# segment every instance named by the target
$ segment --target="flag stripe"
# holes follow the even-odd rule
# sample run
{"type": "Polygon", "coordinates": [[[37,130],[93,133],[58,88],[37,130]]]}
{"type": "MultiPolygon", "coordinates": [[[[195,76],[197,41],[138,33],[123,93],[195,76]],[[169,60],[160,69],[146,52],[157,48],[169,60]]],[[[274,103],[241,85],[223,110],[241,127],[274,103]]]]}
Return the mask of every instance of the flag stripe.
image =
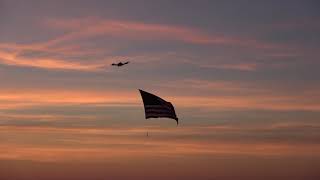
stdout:
{"type": "Polygon", "coordinates": [[[149,114],[155,115],[155,114],[160,116],[164,115],[169,116],[174,116],[174,114],[168,113],[163,113],[149,112],[151,113],[147,113],[147,115],[151,115],[149,114]]]}
{"type": "Polygon", "coordinates": [[[162,111],[149,111],[145,113],[148,114],[146,115],[151,114],[165,115],[167,115],[175,116],[175,113],[162,111]]]}
{"type": "Polygon", "coordinates": [[[164,109],[162,108],[170,109],[171,111],[172,107],[168,105],[145,105],[145,108],[159,108],[164,109]]]}
{"type": "Polygon", "coordinates": [[[145,109],[145,111],[159,111],[172,112],[172,110],[165,109],[161,109],[160,108],[156,109],[145,109]]]}
{"type": "Polygon", "coordinates": [[[156,118],[167,117],[171,118],[176,119],[176,117],[171,115],[163,115],[159,116],[158,114],[151,114],[146,116],[147,120],[149,118],[156,118]]]}
{"type": "Polygon", "coordinates": [[[174,115],[170,114],[164,114],[160,113],[162,114],[156,113],[148,113],[147,116],[154,116],[152,115],[161,116],[169,116],[176,117],[174,115]]]}

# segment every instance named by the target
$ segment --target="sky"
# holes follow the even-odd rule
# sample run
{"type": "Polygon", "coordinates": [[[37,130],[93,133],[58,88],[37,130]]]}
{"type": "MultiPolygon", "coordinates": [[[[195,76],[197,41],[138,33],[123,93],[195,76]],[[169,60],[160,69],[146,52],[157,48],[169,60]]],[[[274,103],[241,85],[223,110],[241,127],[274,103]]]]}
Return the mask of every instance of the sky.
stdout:
{"type": "Polygon", "coordinates": [[[320,3],[315,0],[258,0],[254,1],[208,0],[63,0],[0,0],[0,179],[186,179],[247,179],[311,180],[320,178],[320,70],[320,3]],[[138,89],[142,89],[157,95],[174,104],[179,121],[179,126],[171,119],[145,119],[142,101],[138,89]],[[118,68],[109,65],[121,61],[131,61],[128,65],[118,68]]]}

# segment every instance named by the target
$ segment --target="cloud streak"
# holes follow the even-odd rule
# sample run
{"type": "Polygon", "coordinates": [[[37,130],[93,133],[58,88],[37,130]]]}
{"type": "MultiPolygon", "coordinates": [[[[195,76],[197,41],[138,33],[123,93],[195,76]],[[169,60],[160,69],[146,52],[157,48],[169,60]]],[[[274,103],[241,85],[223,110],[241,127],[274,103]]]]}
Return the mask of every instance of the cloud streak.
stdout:
{"type": "Polygon", "coordinates": [[[207,33],[195,28],[182,27],[178,26],[161,24],[156,24],[132,21],[109,19],[102,19],[98,17],[86,17],[88,18],[56,19],[49,19],[44,23],[50,27],[69,31],[69,33],[48,42],[47,45],[55,45],[67,41],[98,36],[113,36],[121,38],[129,38],[141,40],[162,40],[164,39],[169,40],[182,41],[187,43],[208,45],[212,44],[223,45],[232,45],[255,48],[262,49],[279,48],[280,46],[275,44],[260,42],[254,39],[249,39],[229,36],[218,33],[220,34],[207,33]]]}
{"type": "MultiPolygon", "coordinates": [[[[223,136],[216,139],[211,139],[210,134],[215,136],[219,135],[228,134],[234,136],[248,133],[254,133],[259,129],[263,133],[266,128],[264,127],[249,131],[245,128],[236,127],[237,131],[232,127],[188,127],[176,130],[161,128],[123,128],[63,128],[41,127],[19,127],[1,126],[1,135],[10,136],[15,134],[17,141],[9,141],[5,140],[1,145],[0,159],[19,160],[28,160],[50,162],[65,162],[74,161],[97,162],[106,160],[113,161],[135,157],[172,157],[179,156],[183,158],[187,156],[208,155],[212,156],[219,155],[228,155],[273,156],[308,156],[312,152],[319,152],[320,145],[301,142],[280,141],[282,142],[261,142],[258,138],[253,141],[244,140],[238,141],[235,139],[226,141],[223,136]],[[147,130],[153,135],[151,142],[140,135],[147,130]],[[27,133],[35,137],[40,137],[37,141],[21,135],[27,133]],[[194,138],[200,135],[207,137],[199,141],[194,138]],[[44,136],[48,137],[46,141],[40,139],[44,136]],[[180,139],[187,134],[189,138],[180,139]]],[[[312,153],[313,156],[320,156],[319,153],[312,153]]],[[[270,126],[271,130],[277,128],[270,126]]]]}
{"type": "MultiPolygon", "coordinates": [[[[252,49],[288,49],[288,47],[269,43],[261,42],[255,39],[245,38],[217,33],[208,33],[196,28],[179,26],[164,24],[155,24],[136,21],[131,21],[112,19],[105,19],[97,17],[89,17],[85,18],[53,19],[47,19],[44,23],[45,26],[63,33],[56,37],[42,42],[31,43],[27,44],[0,43],[0,63],[12,66],[30,67],[53,70],[80,71],[87,71],[91,72],[104,71],[107,66],[116,59],[123,59],[127,58],[134,59],[138,62],[144,62],[138,58],[144,57],[151,60],[155,56],[159,56],[163,57],[167,53],[161,54],[153,54],[149,52],[139,52],[139,55],[120,56],[111,54],[122,48],[115,45],[109,44],[107,48],[101,46],[90,46],[89,39],[115,37],[121,40],[135,40],[159,42],[164,41],[175,41],[193,44],[204,45],[235,46],[240,48],[244,47],[252,49]],[[27,56],[28,53],[33,53],[33,56],[27,56]]],[[[219,64],[215,63],[207,63],[190,61],[189,63],[202,67],[228,70],[245,71],[256,71],[260,65],[256,63],[223,63],[219,64]]],[[[166,58],[178,58],[171,55],[166,58]]]]}
{"type": "Polygon", "coordinates": [[[90,71],[101,71],[107,65],[109,65],[109,63],[83,63],[73,62],[67,61],[63,59],[57,59],[48,57],[34,58],[22,57],[15,53],[0,52],[0,63],[7,65],[13,66],[30,67],[40,68],[45,69],[66,70],[90,71]]]}
{"type": "MultiPolygon", "coordinates": [[[[316,98],[308,98],[308,94],[298,96],[294,95],[285,95],[272,93],[268,95],[263,94],[263,91],[260,91],[248,93],[248,88],[241,86],[235,86],[228,83],[223,83],[205,83],[201,88],[207,89],[208,86],[212,88],[219,86],[230,92],[239,91],[249,94],[240,96],[238,95],[220,94],[219,96],[211,95],[204,96],[174,95],[167,96],[164,94],[167,100],[172,101],[178,107],[182,108],[195,107],[208,108],[214,110],[264,110],[287,111],[320,111],[320,105],[316,98]]],[[[89,90],[85,91],[81,90],[66,90],[62,89],[52,90],[44,90],[27,89],[23,90],[1,90],[0,101],[0,109],[6,109],[33,106],[55,106],[80,105],[103,106],[107,105],[112,106],[141,106],[141,100],[136,92],[118,91],[95,91],[89,90]]]]}

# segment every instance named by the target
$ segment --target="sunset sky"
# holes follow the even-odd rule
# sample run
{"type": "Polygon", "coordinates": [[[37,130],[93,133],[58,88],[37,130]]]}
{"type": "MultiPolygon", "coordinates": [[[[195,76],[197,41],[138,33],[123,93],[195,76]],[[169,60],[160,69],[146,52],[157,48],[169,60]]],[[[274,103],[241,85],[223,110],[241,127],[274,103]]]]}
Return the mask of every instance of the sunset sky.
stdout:
{"type": "Polygon", "coordinates": [[[243,179],[309,180],[320,179],[320,3],[316,0],[240,0],[84,0],[0,0],[0,179],[143,179],[215,179],[220,180],[243,179]],[[180,123],[178,127],[173,119],[145,119],[143,106],[138,88],[153,93],[173,103],[180,123]],[[128,65],[119,68],[110,66],[111,62],[130,61],[128,65]]]}

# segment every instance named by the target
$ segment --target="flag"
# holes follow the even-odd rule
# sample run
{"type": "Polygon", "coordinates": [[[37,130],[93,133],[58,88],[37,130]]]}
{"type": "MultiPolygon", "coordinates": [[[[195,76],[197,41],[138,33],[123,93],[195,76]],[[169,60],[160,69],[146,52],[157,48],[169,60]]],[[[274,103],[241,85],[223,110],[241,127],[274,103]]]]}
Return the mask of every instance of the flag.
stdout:
{"type": "Polygon", "coordinates": [[[178,126],[178,119],[176,115],[175,110],[173,106],[170,102],[168,102],[157,96],[139,89],[144,105],[145,113],[145,117],[146,119],[151,118],[159,118],[164,117],[174,119],[176,120],[178,126]]]}

